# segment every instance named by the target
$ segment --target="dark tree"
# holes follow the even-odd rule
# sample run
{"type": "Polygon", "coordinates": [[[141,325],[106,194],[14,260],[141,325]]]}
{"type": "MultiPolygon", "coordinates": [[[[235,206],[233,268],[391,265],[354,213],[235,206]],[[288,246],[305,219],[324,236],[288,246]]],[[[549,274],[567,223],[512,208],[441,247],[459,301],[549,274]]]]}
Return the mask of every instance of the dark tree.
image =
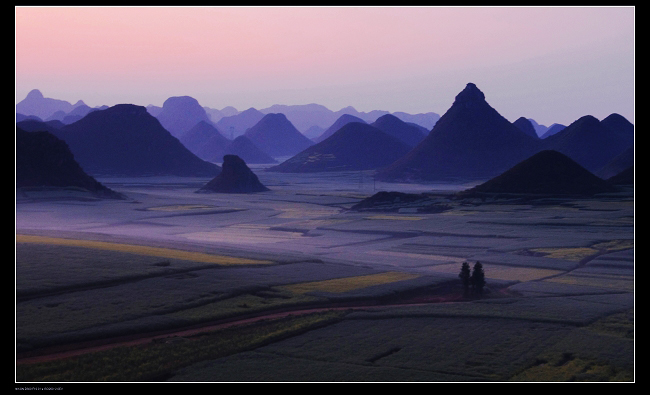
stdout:
{"type": "Polygon", "coordinates": [[[482,265],[478,260],[473,268],[473,272],[472,272],[470,280],[473,288],[473,290],[476,294],[480,295],[483,293],[483,289],[486,283],[485,281],[485,277],[482,265]]]}
{"type": "Polygon", "coordinates": [[[463,262],[459,276],[463,285],[464,290],[466,295],[469,293],[470,283],[470,267],[468,262],[463,262]]]}

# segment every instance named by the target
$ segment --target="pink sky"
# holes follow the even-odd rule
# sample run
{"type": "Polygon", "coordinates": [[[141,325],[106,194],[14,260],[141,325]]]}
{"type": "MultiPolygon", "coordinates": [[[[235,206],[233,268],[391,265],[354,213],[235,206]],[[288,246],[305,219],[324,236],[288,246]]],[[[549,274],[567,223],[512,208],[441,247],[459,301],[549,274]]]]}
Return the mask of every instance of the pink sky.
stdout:
{"type": "Polygon", "coordinates": [[[374,110],[444,113],[467,82],[474,82],[485,93],[487,101],[511,122],[523,115],[543,124],[568,123],[588,113],[600,119],[616,111],[634,123],[634,7],[233,7],[16,7],[16,102],[22,100],[31,89],[39,89],[45,96],[75,102],[80,99],[92,106],[124,103],[161,105],[170,96],[191,95],[206,107],[221,108],[231,105],[242,111],[252,106],[259,109],[275,104],[319,103],[335,111],[350,105],[361,111],[374,110]]]}

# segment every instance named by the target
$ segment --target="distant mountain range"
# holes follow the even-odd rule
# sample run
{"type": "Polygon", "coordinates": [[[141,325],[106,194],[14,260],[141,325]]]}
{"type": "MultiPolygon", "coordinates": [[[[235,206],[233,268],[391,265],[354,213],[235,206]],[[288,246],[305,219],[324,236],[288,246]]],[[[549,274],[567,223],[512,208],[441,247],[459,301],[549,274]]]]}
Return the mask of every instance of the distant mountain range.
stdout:
{"type": "Polygon", "coordinates": [[[69,113],[77,107],[86,105],[80,100],[74,105],[66,101],[52,98],[45,98],[41,92],[38,89],[34,89],[29,92],[25,99],[16,104],[16,113],[27,115],[33,115],[38,116],[41,120],[46,120],[58,111],[62,111],[64,113],[69,113]]]}
{"type": "Polygon", "coordinates": [[[335,112],[316,104],[289,106],[276,105],[260,111],[254,108],[239,112],[232,107],[217,110],[202,106],[190,96],[169,97],[161,107],[126,104],[91,108],[80,101],[73,105],[64,101],[46,98],[36,89],[16,106],[16,125],[27,131],[48,131],[66,142],[80,165],[88,174],[117,175],[151,175],[155,174],[213,176],[221,170],[212,162],[220,163],[224,155],[236,155],[248,163],[272,163],[278,158],[290,158],[273,169],[277,171],[332,171],[336,169],[377,169],[376,179],[387,181],[454,181],[483,180],[493,178],[540,151],[549,150],[560,152],[591,172],[606,178],[634,164],[634,125],[618,114],[612,114],[601,121],[590,115],[583,116],[568,126],[554,124],[547,128],[524,116],[511,123],[489,105],[476,85],[468,83],[442,117],[432,113],[414,115],[381,111],[361,113],[350,106],[335,112]],[[397,139],[382,142],[393,146],[394,150],[383,150],[376,141],[387,136],[397,139]],[[300,124],[313,140],[301,133],[291,119],[300,124]],[[378,152],[383,158],[381,163],[374,160],[378,152]],[[421,125],[427,122],[433,126],[430,130],[421,125]],[[403,144],[409,149],[402,153],[403,144]],[[216,124],[211,117],[219,118],[216,124]]]}

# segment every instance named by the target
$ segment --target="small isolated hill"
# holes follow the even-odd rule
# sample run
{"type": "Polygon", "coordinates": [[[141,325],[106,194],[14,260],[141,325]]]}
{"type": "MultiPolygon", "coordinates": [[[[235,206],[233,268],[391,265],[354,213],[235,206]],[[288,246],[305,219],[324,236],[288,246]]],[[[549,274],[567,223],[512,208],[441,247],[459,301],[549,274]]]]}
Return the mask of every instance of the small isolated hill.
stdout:
{"type": "Polygon", "coordinates": [[[109,198],[123,198],[122,195],[106,187],[84,172],[80,166],[75,160],[66,143],[47,131],[29,132],[17,127],[16,132],[16,188],[44,187],[67,188],[73,187],[84,189],[98,197],[109,198]]]}
{"type": "Polygon", "coordinates": [[[320,135],[316,138],[314,138],[315,143],[320,143],[331,136],[344,126],[349,123],[353,122],[366,123],[364,120],[355,116],[348,114],[343,114],[329,127],[320,135]]]}
{"type": "Polygon", "coordinates": [[[526,158],[539,151],[539,140],[524,133],[502,116],[486,102],[484,94],[472,83],[468,83],[464,89],[457,95],[453,104],[437,122],[429,134],[405,156],[386,168],[378,171],[377,179],[385,181],[431,181],[454,180],[475,180],[488,179],[501,173],[526,158]]]}
{"type": "Polygon", "coordinates": [[[403,121],[394,115],[387,114],[380,117],[374,122],[371,125],[384,132],[398,139],[411,147],[415,147],[419,143],[427,136],[423,134],[420,128],[409,124],[403,121]]]}
{"type": "Polygon", "coordinates": [[[217,165],[204,161],[192,153],[165,129],[155,117],[148,113],[145,107],[129,104],[119,104],[103,110],[94,111],[75,123],[66,126],[52,132],[67,143],[75,158],[83,169],[91,175],[136,176],[145,176],[164,175],[177,176],[212,177],[219,173],[220,169],[217,165]]]}
{"type": "Polygon", "coordinates": [[[394,137],[389,135],[374,127],[364,123],[353,122],[347,124],[327,139],[306,149],[293,157],[278,165],[267,169],[267,171],[287,172],[291,173],[310,172],[349,171],[376,169],[388,165],[409,152],[410,147],[394,137]]]}
{"type": "Polygon", "coordinates": [[[259,148],[270,156],[275,157],[292,156],[300,152],[314,143],[297,130],[284,114],[278,113],[270,113],[265,115],[262,119],[247,131],[244,135],[254,143],[259,148]]]}
{"type": "Polygon", "coordinates": [[[186,132],[181,135],[179,139],[190,151],[203,160],[211,161],[216,157],[221,158],[225,149],[232,141],[223,136],[217,128],[211,123],[204,121],[199,121],[196,125],[186,132]]]}
{"type": "Polygon", "coordinates": [[[517,194],[562,196],[569,195],[590,196],[598,193],[615,192],[617,189],[607,182],[597,177],[564,154],[551,150],[544,150],[523,161],[500,175],[486,182],[468,190],[458,193],[458,196],[465,197],[484,194],[517,194]]]}
{"type": "Polygon", "coordinates": [[[179,137],[189,130],[201,121],[211,123],[211,122],[205,110],[196,99],[188,96],[169,97],[163,104],[162,108],[156,117],[164,128],[170,132],[174,137],[179,137]]]}
{"type": "MultiPolygon", "coordinates": [[[[245,136],[241,135],[236,138],[225,147],[224,151],[224,155],[235,155],[239,157],[249,164],[274,164],[278,162],[276,160],[261,150],[245,136]]],[[[217,162],[222,158],[213,158],[212,161],[217,162]]]]}
{"type": "Polygon", "coordinates": [[[203,193],[215,192],[218,193],[251,193],[269,191],[259,180],[242,159],[235,155],[226,155],[223,157],[222,172],[196,192],[203,193]]]}

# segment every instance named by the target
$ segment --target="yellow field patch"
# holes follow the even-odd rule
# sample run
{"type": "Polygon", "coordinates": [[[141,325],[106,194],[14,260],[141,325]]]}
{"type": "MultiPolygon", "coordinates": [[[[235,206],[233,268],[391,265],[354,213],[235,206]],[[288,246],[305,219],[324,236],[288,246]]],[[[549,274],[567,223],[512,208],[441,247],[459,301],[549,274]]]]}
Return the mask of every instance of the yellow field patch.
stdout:
{"type": "Polygon", "coordinates": [[[270,264],[274,262],[270,261],[258,260],[208,254],[167,248],[154,247],[118,243],[73,239],[67,239],[50,237],[26,235],[16,235],[16,243],[28,243],[47,244],[79,247],[115,251],[129,253],[140,255],[153,256],[164,258],[184,260],[205,263],[212,263],[220,265],[240,265],[263,264],[270,264]]]}
{"type": "Polygon", "coordinates": [[[365,219],[374,220],[421,220],[425,218],[423,217],[407,216],[401,216],[381,215],[375,215],[371,216],[365,217],[365,219]]]}
{"type": "Polygon", "coordinates": [[[545,280],[551,282],[572,285],[598,287],[626,291],[634,291],[634,278],[631,276],[615,276],[607,275],[579,276],[568,274],[569,275],[560,276],[545,280]]]}
{"type": "Polygon", "coordinates": [[[633,248],[634,246],[634,240],[613,240],[611,241],[598,243],[591,246],[594,248],[602,249],[606,250],[610,252],[623,250],[633,248]]]}
{"type": "Polygon", "coordinates": [[[593,255],[599,252],[597,249],[586,247],[582,247],[578,248],[542,248],[530,249],[529,251],[533,252],[542,253],[546,258],[560,259],[578,262],[585,258],[593,255]]]}
{"type": "Polygon", "coordinates": [[[377,274],[336,279],[312,282],[302,283],[280,287],[293,293],[302,294],[313,291],[318,291],[336,293],[340,293],[371,286],[384,284],[413,279],[419,277],[419,275],[399,272],[387,272],[377,274]]]}
{"type": "MultiPolygon", "coordinates": [[[[563,271],[549,269],[522,267],[517,267],[489,264],[482,263],[485,277],[489,279],[495,279],[509,281],[522,281],[520,282],[532,281],[551,276],[557,275],[563,273],[563,271]]],[[[460,274],[461,264],[445,264],[443,265],[437,265],[431,269],[432,271],[451,274],[460,274]]],[[[471,268],[474,264],[469,264],[471,268]]]]}

